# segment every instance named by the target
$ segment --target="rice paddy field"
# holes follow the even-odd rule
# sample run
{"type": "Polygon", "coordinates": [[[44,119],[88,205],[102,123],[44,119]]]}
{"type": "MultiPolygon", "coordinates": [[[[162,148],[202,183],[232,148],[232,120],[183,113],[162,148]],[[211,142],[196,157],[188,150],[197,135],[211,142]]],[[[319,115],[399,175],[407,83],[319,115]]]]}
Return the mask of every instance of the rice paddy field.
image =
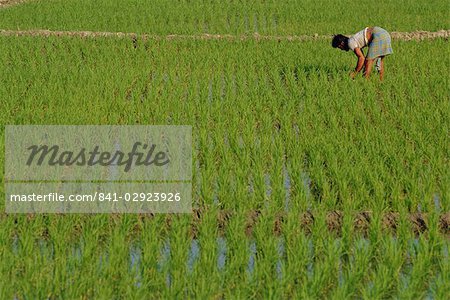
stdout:
{"type": "MultiPolygon", "coordinates": [[[[192,299],[243,299],[247,298],[340,299],[447,299],[450,294],[450,194],[449,141],[450,111],[449,92],[450,50],[448,38],[407,41],[393,39],[394,54],[386,58],[386,76],[381,83],[375,71],[369,80],[358,77],[352,81],[349,76],[356,62],[355,56],[332,48],[329,39],[321,38],[297,41],[281,38],[265,39],[251,38],[255,32],[269,36],[353,33],[372,23],[392,31],[449,30],[450,10],[448,1],[382,1],[383,5],[370,1],[189,1],[145,0],[107,1],[44,0],[0,5],[0,30],[48,30],[122,32],[137,33],[132,36],[81,36],[0,35],[0,124],[103,125],[193,125],[193,213],[187,214],[5,214],[3,174],[0,190],[0,299],[192,299]],[[205,34],[249,35],[249,38],[168,38],[164,35],[198,35],[205,34]],[[365,18],[354,12],[366,9],[365,18]]],[[[0,127],[0,142],[4,148],[5,125],[0,127]]],[[[4,150],[0,152],[0,166],[5,164],[4,150]]]]}

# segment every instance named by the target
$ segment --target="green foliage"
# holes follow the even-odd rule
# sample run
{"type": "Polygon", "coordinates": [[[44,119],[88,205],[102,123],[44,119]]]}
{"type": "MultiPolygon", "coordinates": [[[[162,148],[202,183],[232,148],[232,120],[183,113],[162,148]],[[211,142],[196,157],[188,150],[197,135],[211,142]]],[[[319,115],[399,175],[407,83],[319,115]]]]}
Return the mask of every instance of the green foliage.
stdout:
{"type": "MultiPolygon", "coordinates": [[[[450,210],[449,195],[448,134],[449,130],[448,71],[450,66],[448,41],[394,42],[395,54],[386,58],[386,79],[381,83],[375,73],[369,81],[359,77],[352,81],[348,75],[355,61],[351,55],[332,49],[328,42],[226,41],[173,41],[137,40],[137,47],[130,39],[76,38],[0,37],[0,58],[0,119],[2,124],[188,124],[193,125],[194,147],[193,201],[201,216],[200,221],[191,215],[132,216],[128,215],[0,215],[0,291],[2,299],[45,298],[169,298],[369,298],[445,298],[449,289],[448,238],[439,229],[438,216],[450,210]],[[429,231],[416,238],[410,229],[408,215],[419,210],[429,214],[429,231]],[[372,210],[374,217],[366,235],[354,231],[350,212],[372,210]],[[333,210],[345,210],[341,234],[327,229],[326,213],[333,210]],[[387,211],[400,212],[396,235],[383,231],[381,215],[387,211]],[[316,217],[310,235],[300,228],[300,213],[310,209],[316,217]],[[195,238],[199,246],[199,253],[192,266],[188,265],[192,242],[192,224],[196,224],[195,238]],[[225,252],[225,267],[218,268],[221,246],[225,252]],[[230,211],[229,218],[217,217],[224,211],[230,211]],[[280,229],[274,230],[274,223],[280,220],[280,229]],[[219,231],[222,220],[226,225],[219,231]]],[[[0,128],[0,144],[4,144],[4,128],[0,128]]],[[[4,165],[4,153],[0,151],[0,165],[4,165]]],[[[36,7],[45,7],[45,3],[37,2],[36,7]]]]}
{"type": "Polygon", "coordinates": [[[431,0],[426,2],[389,0],[378,2],[367,0],[356,1],[346,0],[339,1],[319,0],[259,0],[253,1],[231,0],[222,1],[218,0],[124,0],[120,1],[100,0],[34,0],[29,3],[0,10],[0,29],[34,29],[116,31],[158,34],[183,34],[216,33],[237,34],[258,32],[262,34],[288,35],[305,34],[328,34],[341,32],[350,34],[366,26],[380,26],[390,31],[403,31],[426,30],[434,31],[450,28],[448,2],[441,0],[431,0]]]}

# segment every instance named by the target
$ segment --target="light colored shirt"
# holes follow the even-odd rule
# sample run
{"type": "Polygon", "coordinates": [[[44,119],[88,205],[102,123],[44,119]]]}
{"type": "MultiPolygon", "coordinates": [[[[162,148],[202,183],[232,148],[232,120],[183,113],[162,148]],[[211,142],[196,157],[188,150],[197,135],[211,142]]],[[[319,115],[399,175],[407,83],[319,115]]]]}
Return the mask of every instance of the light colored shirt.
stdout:
{"type": "Polygon", "coordinates": [[[361,49],[366,46],[367,46],[368,42],[366,35],[366,34],[368,27],[366,27],[366,28],[358,32],[349,38],[348,43],[349,48],[353,51],[356,49],[354,48],[359,48],[361,49]]]}

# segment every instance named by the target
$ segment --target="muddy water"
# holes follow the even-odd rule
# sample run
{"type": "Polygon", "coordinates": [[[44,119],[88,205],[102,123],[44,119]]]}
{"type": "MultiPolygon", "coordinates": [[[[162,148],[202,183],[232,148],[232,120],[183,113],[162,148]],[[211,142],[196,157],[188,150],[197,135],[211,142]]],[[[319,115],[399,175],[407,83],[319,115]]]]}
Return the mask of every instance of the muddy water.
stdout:
{"type": "Polygon", "coordinates": [[[278,242],[277,250],[278,254],[278,260],[276,266],[276,271],[278,279],[280,279],[281,280],[283,276],[284,258],[285,254],[285,240],[282,238],[280,238],[278,242]]]}
{"type": "Polygon", "coordinates": [[[225,238],[221,237],[220,236],[217,240],[218,248],[218,257],[217,266],[220,271],[224,269],[225,267],[227,255],[227,243],[225,238]]]}
{"type": "Polygon", "coordinates": [[[284,210],[286,213],[289,209],[290,201],[291,181],[291,178],[287,169],[285,165],[283,165],[284,186],[285,192],[285,205],[284,210]]]}
{"type": "Polygon", "coordinates": [[[191,244],[188,256],[187,265],[188,271],[190,274],[193,270],[194,265],[197,260],[199,259],[200,253],[200,245],[198,239],[193,239],[191,242],[191,244]]]}
{"type": "Polygon", "coordinates": [[[165,269],[169,270],[166,275],[166,285],[170,287],[172,280],[170,272],[170,264],[169,266],[171,253],[170,242],[168,238],[164,243],[160,253],[160,260],[158,261],[157,270],[162,273],[165,269]]]}
{"type": "Polygon", "coordinates": [[[142,262],[141,255],[141,250],[140,248],[136,246],[132,246],[130,249],[130,261],[129,272],[134,273],[135,275],[136,286],[141,288],[142,282],[142,276],[140,271],[141,267],[141,260],[142,262]]]}
{"type": "MultiPolygon", "coordinates": [[[[142,275],[140,271],[142,267],[142,249],[137,246],[132,246],[129,251],[129,257],[130,263],[128,271],[135,275],[136,282],[136,286],[140,287],[142,283],[142,275]]],[[[160,259],[158,260],[157,269],[160,273],[166,273],[166,285],[170,286],[172,282],[170,267],[171,248],[169,238],[164,243],[160,251],[160,259]]],[[[220,271],[226,270],[228,257],[228,247],[226,238],[222,237],[218,237],[216,241],[217,247],[217,269],[220,271]]],[[[193,239],[191,242],[186,263],[188,272],[191,273],[201,257],[201,242],[197,239],[193,239]]],[[[277,278],[281,281],[284,275],[283,270],[285,266],[286,246],[284,238],[280,237],[278,241],[277,248],[278,257],[275,269],[277,278]]],[[[250,240],[247,252],[248,259],[246,271],[252,279],[253,278],[257,262],[257,252],[258,246],[255,240],[250,240]]],[[[292,178],[288,171],[287,165],[283,165],[283,187],[285,191],[285,196],[284,209],[286,212],[290,209],[292,178]]],[[[312,209],[312,197],[310,188],[311,180],[307,172],[302,171],[299,179],[305,192],[308,203],[308,208],[312,209]]],[[[307,275],[309,279],[313,278],[314,274],[314,266],[313,259],[315,250],[313,241],[309,239],[308,244],[309,254],[308,252],[307,275]]],[[[400,278],[401,285],[406,289],[410,282],[412,265],[407,263],[403,268],[400,278]]],[[[420,249],[420,244],[418,239],[414,239],[409,242],[409,249],[406,255],[408,260],[412,259],[420,249]]],[[[270,174],[264,174],[265,191],[267,198],[271,197],[273,190],[270,174]]],[[[346,281],[343,274],[343,262],[339,257],[338,284],[341,285],[346,281]]],[[[48,248],[44,241],[40,241],[39,246],[42,254],[53,256],[53,250],[48,248]]],[[[369,240],[365,239],[361,239],[356,242],[355,248],[365,248],[368,252],[370,245],[369,240]]],[[[72,256],[82,261],[82,246],[73,247],[72,256]]],[[[12,252],[18,255],[20,244],[19,238],[15,236],[12,243],[12,252]]],[[[108,254],[106,253],[99,257],[99,268],[102,268],[109,263],[108,254]]],[[[441,212],[441,208],[440,199],[438,194],[433,194],[433,200],[436,212],[441,212]]],[[[216,181],[214,190],[213,201],[214,205],[218,205],[218,184],[216,181]]],[[[117,178],[117,166],[110,166],[110,180],[117,178]]],[[[196,167],[197,175],[197,183],[200,187],[201,179],[201,171],[197,161],[196,167]]],[[[444,245],[442,254],[445,259],[448,259],[449,253],[447,245],[444,245]]],[[[249,194],[254,192],[252,179],[249,177],[249,194]]],[[[373,282],[368,282],[368,289],[373,288],[373,282]]],[[[114,150],[120,150],[120,145],[116,144],[114,150]]],[[[422,208],[419,204],[417,209],[420,214],[422,208]]],[[[432,297],[431,289],[426,296],[432,297]]],[[[340,240],[336,240],[335,243],[340,243],[340,240]]],[[[350,260],[354,259],[350,256],[350,260]]]]}
{"type": "MultiPolygon", "coordinates": [[[[402,266],[402,270],[399,276],[399,291],[406,290],[410,288],[413,266],[411,262],[416,259],[421,247],[420,240],[416,238],[408,241],[408,249],[406,255],[406,262],[402,266]]],[[[138,243],[130,247],[129,252],[129,264],[128,273],[135,275],[135,287],[142,287],[142,252],[146,251],[140,247],[138,243]]],[[[167,286],[170,287],[173,281],[171,273],[171,248],[169,238],[162,245],[158,262],[156,267],[159,273],[165,274],[165,281],[167,286]]],[[[249,242],[246,254],[248,258],[246,271],[250,280],[254,279],[257,263],[257,258],[258,246],[255,240],[249,242]]],[[[286,246],[284,238],[280,237],[277,244],[278,261],[276,261],[275,274],[276,278],[281,281],[285,275],[283,272],[286,262],[286,246]]],[[[191,274],[200,258],[201,252],[201,245],[199,239],[193,239],[190,246],[186,263],[188,274],[191,274]]],[[[227,260],[227,239],[220,236],[217,240],[217,268],[220,272],[226,270],[227,260]]],[[[313,241],[309,238],[308,243],[307,274],[308,280],[313,280],[315,273],[314,259],[315,253],[315,249],[313,241]]],[[[367,239],[361,238],[356,240],[354,246],[356,250],[370,253],[371,242],[367,239]]],[[[54,253],[52,245],[44,241],[40,241],[39,245],[42,256],[53,257],[54,253]]],[[[81,244],[73,247],[71,256],[81,263],[83,258],[83,246],[81,244]]],[[[425,295],[426,299],[433,299],[433,295],[437,279],[441,274],[436,274],[430,283],[429,288],[425,295]]],[[[98,266],[99,270],[107,267],[109,263],[109,256],[107,252],[99,256],[98,266]]],[[[338,285],[342,286],[346,280],[343,273],[343,259],[339,257],[338,281],[338,285]]],[[[12,244],[12,251],[17,254],[20,246],[19,238],[15,237],[12,244]]],[[[449,260],[449,252],[448,245],[443,245],[442,252],[443,259],[449,260]]],[[[374,281],[369,281],[366,286],[369,291],[375,288],[374,281]]],[[[350,255],[348,259],[350,264],[355,264],[354,257],[350,255]]],[[[339,249],[341,240],[337,239],[334,246],[339,249]]],[[[399,243],[396,238],[392,236],[392,243],[399,243]]]]}
{"type": "Polygon", "coordinates": [[[438,194],[436,192],[433,196],[433,200],[435,207],[436,212],[441,212],[440,199],[438,194]]]}
{"type": "Polygon", "coordinates": [[[257,250],[256,243],[255,241],[251,241],[250,243],[249,250],[249,257],[248,262],[247,271],[249,274],[251,279],[253,276],[256,262],[256,258],[257,250]]]}

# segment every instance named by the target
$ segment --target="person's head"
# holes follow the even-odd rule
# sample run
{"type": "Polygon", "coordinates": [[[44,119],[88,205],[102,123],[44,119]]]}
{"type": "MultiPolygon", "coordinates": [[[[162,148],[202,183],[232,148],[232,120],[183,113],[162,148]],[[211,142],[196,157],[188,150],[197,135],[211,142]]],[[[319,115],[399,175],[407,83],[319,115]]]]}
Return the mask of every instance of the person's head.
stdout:
{"type": "Polygon", "coordinates": [[[339,35],[334,35],[332,41],[332,47],[334,48],[338,48],[345,51],[349,51],[349,49],[348,42],[349,38],[341,34],[337,34],[339,35]]]}

